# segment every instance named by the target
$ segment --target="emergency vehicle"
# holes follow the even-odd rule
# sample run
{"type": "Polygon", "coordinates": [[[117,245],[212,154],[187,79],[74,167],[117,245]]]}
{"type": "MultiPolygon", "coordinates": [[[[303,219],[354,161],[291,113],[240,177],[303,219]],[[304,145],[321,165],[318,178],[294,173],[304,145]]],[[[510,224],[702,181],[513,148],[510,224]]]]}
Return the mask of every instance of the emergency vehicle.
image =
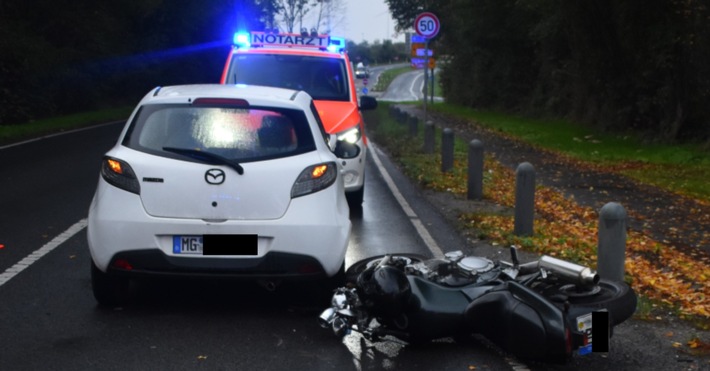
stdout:
{"type": "Polygon", "coordinates": [[[259,32],[243,33],[239,32],[234,35],[233,46],[225,65],[221,79],[221,84],[237,84],[271,86],[305,91],[312,97],[326,132],[336,137],[347,199],[351,207],[360,207],[363,199],[365,175],[364,171],[367,153],[367,139],[365,135],[365,127],[361,111],[376,108],[377,102],[375,98],[365,95],[358,97],[352,65],[345,50],[345,39],[306,32],[299,34],[259,32]]]}

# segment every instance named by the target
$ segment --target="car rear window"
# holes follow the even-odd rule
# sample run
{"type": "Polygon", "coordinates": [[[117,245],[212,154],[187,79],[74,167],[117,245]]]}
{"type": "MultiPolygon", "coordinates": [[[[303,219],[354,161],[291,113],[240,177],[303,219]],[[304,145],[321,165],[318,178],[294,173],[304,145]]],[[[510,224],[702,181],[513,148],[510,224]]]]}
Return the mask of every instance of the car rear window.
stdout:
{"type": "Polygon", "coordinates": [[[174,153],[174,149],[206,151],[239,162],[245,162],[291,156],[315,150],[314,138],[304,112],[296,110],[279,110],[260,108],[230,108],[167,104],[169,105],[146,105],[141,108],[133,121],[123,144],[134,149],[167,157],[184,158],[174,153]]]}
{"type": "Polygon", "coordinates": [[[271,54],[234,54],[226,82],[233,84],[259,85],[285,88],[306,91],[314,100],[350,101],[346,64],[343,59],[293,55],[271,54]]]}

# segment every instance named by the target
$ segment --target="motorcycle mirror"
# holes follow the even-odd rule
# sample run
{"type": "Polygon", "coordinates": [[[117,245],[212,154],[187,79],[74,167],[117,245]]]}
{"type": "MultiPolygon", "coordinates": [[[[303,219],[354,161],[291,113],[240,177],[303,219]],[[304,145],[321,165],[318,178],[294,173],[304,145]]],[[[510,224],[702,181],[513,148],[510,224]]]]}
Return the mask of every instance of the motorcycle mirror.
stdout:
{"type": "Polygon", "coordinates": [[[519,261],[518,257],[517,248],[516,246],[510,246],[511,259],[513,264],[516,270],[519,265],[519,261]]]}

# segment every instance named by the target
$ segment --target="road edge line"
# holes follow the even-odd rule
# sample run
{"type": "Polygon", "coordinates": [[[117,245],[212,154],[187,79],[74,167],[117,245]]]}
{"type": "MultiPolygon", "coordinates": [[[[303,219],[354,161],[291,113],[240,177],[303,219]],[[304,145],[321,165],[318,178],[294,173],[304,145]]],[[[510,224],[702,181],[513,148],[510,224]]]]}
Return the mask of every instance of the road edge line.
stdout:
{"type": "Polygon", "coordinates": [[[377,153],[378,150],[376,145],[370,140],[369,144],[372,150],[372,157],[385,182],[400,206],[411,222],[427,247],[435,257],[443,257],[444,255],[442,250],[428,231],[418,216],[411,207],[399,190],[389,173],[384,167],[377,153]]]}
{"type": "Polygon", "coordinates": [[[57,236],[40,248],[36,250],[14,265],[4,271],[0,276],[0,287],[2,286],[22,271],[53,250],[82,230],[86,227],[88,223],[87,219],[82,219],[57,236]]]}

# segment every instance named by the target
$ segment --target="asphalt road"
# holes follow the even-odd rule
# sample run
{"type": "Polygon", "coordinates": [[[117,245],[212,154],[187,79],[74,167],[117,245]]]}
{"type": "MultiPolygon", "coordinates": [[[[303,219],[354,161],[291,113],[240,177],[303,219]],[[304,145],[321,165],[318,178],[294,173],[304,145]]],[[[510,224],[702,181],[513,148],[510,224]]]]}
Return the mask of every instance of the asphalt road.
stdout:
{"type": "MultiPolygon", "coordinates": [[[[217,281],[168,281],[136,284],[133,303],[124,307],[108,309],[98,307],[92,295],[89,270],[90,260],[83,223],[96,185],[101,155],[113,145],[123,125],[112,124],[0,149],[0,370],[181,370],[185,369],[228,370],[254,369],[265,370],[547,370],[633,370],[659,366],[663,369],[698,369],[696,364],[661,347],[670,328],[631,323],[617,326],[609,354],[593,354],[563,366],[521,363],[478,338],[461,344],[448,339],[417,346],[406,346],[395,342],[372,344],[353,334],[341,342],[317,325],[317,316],[324,307],[299,286],[285,286],[275,292],[268,292],[254,284],[217,281]]],[[[365,199],[361,213],[352,214],[353,230],[346,265],[368,256],[390,252],[409,252],[431,255],[430,244],[443,251],[462,249],[470,253],[466,244],[413,184],[399,173],[384,153],[373,148],[368,160],[365,199]],[[388,176],[416,215],[407,216],[384,179],[388,176]],[[414,224],[425,227],[432,241],[421,236],[414,224]]]]}
{"type": "MultiPolygon", "coordinates": [[[[101,155],[112,146],[121,128],[121,124],[113,124],[0,149],[0,211],[0,319],[0,370],[115,370],[198,369],[322,370],[339,369],[461,369],[473,364],[496,365],[496,369],[505,369],[510,363],[482,345],[438,343],[417,350],[398,344],[367,345],[357,336],[349,336],[343,344],[317,325],[317,318],[325,303],[315,302],[313,297],[303,296],[300,287],[285,286],[275,292],[268,292],[254,284],[204,280],[195,282],[171,281],[136,284],[133,303],[122,308],[104,309],[97,306],[92,295],[89,270],[90,260],[83,223],[96,184],[101,155]]],[[[363,211],[352,217],[354,228],[346,263],[379,253],[398,251],[430,254],[411,223],[386,186],[379,171],[370,159],[363,211]]],[[[444,245],[456,245],[450,241],[454,234],[442,230],[444,245]]],[[[435,216],[423,213],[422,220],[435,225],[442,221],[430,220],[435,216]]]]}

